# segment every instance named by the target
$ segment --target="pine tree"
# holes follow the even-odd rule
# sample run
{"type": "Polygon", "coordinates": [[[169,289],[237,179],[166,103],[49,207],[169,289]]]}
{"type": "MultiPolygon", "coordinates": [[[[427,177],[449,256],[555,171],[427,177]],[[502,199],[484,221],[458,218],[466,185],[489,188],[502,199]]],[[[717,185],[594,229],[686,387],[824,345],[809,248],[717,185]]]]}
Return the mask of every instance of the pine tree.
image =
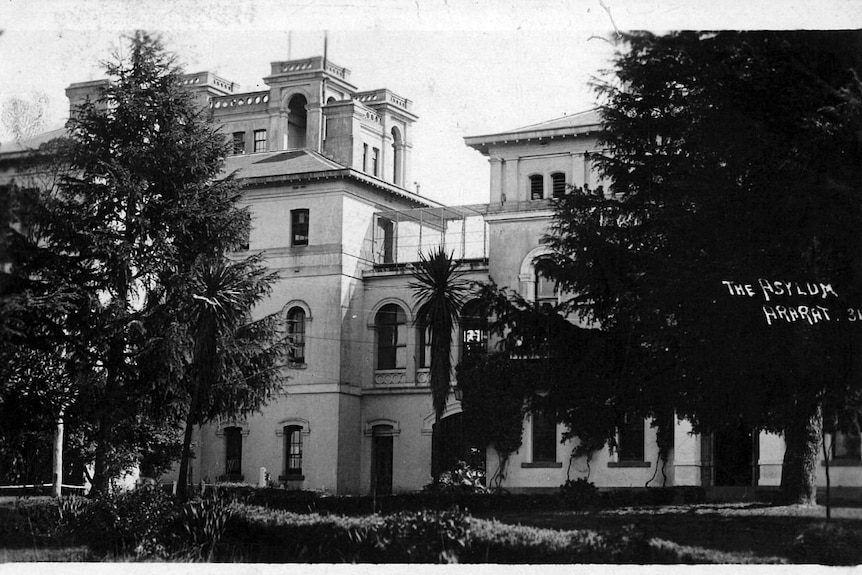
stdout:
{"type": "Polygon", "coordinates": [[[559,201],[549,244],[557,251],[555,278],[578,296],[577,310],[619,343],[624,357],[613,376],[644,400],[647,412],[659,412],[658,402],[669,402],[679,415],[690,418],[698,431],[709,432],[741,424],[783,434],[786,445],[781,484],[788,502],[812,503],[815,499],[815,474],[822,407],[840,405],[859,388],[860,329],[846,309],[858,306],[862,292],[862,244],[858,231],[862,216],[862,89],[859,79],[862,34],[810,32],[681,32],[661,36],[645,33],[626,36],[627,48],[616,57],[610,80],[597,85],[603,100],[604,155],[597,158],[604,175],[613,180],[613,193],[605,197],[575,192],[559,201]],[[828,283],[839,296],[828,300],[783,295],[766,300],[758,280],[828,283]],[[767,312],[774,306],[828,305],[831,321],[767,321],[767,312]],[[755,296],[734,296],[725,281],[754,286],[755,296]]]}

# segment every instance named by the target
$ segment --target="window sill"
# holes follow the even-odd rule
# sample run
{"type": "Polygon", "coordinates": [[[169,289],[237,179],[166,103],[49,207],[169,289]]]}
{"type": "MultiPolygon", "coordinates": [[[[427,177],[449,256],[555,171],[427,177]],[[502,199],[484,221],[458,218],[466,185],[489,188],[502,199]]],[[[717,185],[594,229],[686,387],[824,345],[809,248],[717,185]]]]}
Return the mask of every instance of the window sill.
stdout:
{"type": "Polygon", "coordinates": [[[651,462],[645,461],[637,461],[634,460],[630,461],[626,461],[608,462],[607,467],[610,468],[647,468],[651,467],[651,462]]]}
{"type": "Polygon", "coordinates": [[[291,369],[303,370],[307,369],[307,364],[303,362],[295,362],[291,361],[289,362],[288,363],[288,368],[291,369]]]}
{"type": "Polygon", "coordinates": [[[562,468],[562,462],[521,462],[521,468],[562,468]]]}
{"type": "Polygon", "coordinates": [[[278,477],[279,481],[304,481],[305,479],[304,475],[300,474],[290,474],[286,475],[281,475],[278,477]]]}
{"type": "MultiPolygon", "coordinates": [[[[850,459],[830,459],[829,464],[829,468],[836,467],[862,467],[862,460],[850,459]]],[[[826,462],[821,460],[821,466],[825,467],[826,462]]]]}

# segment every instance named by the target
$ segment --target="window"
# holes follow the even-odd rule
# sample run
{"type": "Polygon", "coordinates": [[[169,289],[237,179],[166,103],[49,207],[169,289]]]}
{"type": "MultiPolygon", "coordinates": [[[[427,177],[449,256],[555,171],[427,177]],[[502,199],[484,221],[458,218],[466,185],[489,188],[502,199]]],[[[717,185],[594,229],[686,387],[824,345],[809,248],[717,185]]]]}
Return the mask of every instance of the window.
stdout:
{"type": "Polygon", "coordinates": [[[309,242],[309,209],[300,209],[298,210],[291,210],[291,246],[306,246],[309,242]]]}
{"type": "Polygon", "coordinates": [[[296,476],[302,474],[302,427],[295,425],[292,425],[283,427],[285,454],[285,476],[296,476]]]}
{"type": "Polygon", "coordinates": [[[234,132],[233,135],[233,154],[238,155],[245,154],[245,132],[234,132]]]}
{"type": "Polygon", "coordinates": [[[298,307],[293,307],[288,311],[287,318],[287,333],[290,344],[288,355],[289,363],[293,365],[301,365],[306,363],[305,348],[305,313],[303,309],[298,307]]]}
{"type": "Polygon", "coordinates": [[[532,412],[532,462],[556,462],[557,439],[556,424],[554,420],[539,410],[532,412]]]}
{"type": "Polygon", "coordinates": [[[530,189],[530,200],[539,200],[543,199],[544,195],[544,181],[542,175],[533,175],[529,177],[530,189]]]}
{"type": "Polygon", "coordinates": [[[552,197],[557,198],[564,196],[566,192],[566,187],[565,174],[560,172],[551,174],[552,190],[552,197]]]}
{"type": "Polygon", "coordinates": [[[418,330],[419,340],[419,368],[430,368],[431,362],[431,332],[430,327],[424,327],[420,326],[418,330]]]}
{"type": "Polygon", "coordinates": [[[645,437],[644,428],[644,422],[643,418],[636,416],[626,415],[617,427],[618,436],[617,447],[618,459],[620,462],[629,461],[635,461],[640,462],[644,461],[644,441],[645,437]]]}
{"type": "Polygon", "coordinates": [[[242,432],[240,427],[229,427],[224,429],[224,433],[226,449],[225,452],[225,474],[228,479],[241,477],[242,467],[242,432]]]}
{"type": "Polygon", "coordinates": [[[380,309],[376,316],[377,336],[377,369],[382,370],[402,369],[406,367],[406,317],[402,309],[397,304],[387,304],[380,309]]]}
{"type": "Polygon", "coordinates": [[[363,143],[363,148],[362,167],[362,171],[367,173],[368,169],[368,144],[364,143],[363,143]]]}
{"type": "Polygon", "coordinates": [[[461,328],[462,333],[461,342],[461,358],[462,360],[468,357],[473,357],[487,353],[488,337],[488,315],[486,306],[479,300],[474,300],[464,305],[461,315],[461,328]]]}
{"type": "Polygon", "coordinates": [[[394,233],[394,222],[386,218],[377,217],[377,227],[375,240],[376,244],[376,252],[375,263],[393,263],[394,233]]]}
{"type": "Polygon", "coordinates": [[[857,432],[850,432],[850,433],[838,431],[834,434],[832,444],[832,458],[839,460],[862,460],[862,449],[860,449],[860,434],[857,432]]]}
{"type": "Polygon", "coordinates": [[[266,152],[267,140],[267,130],[254,130],[254,144],[253,153],[266,152]]]}
{"type": "Polygon", "coordinates": [[[558,291],[556,281],[550,278],[550,270],[553,263],[546,259],[539,259],[535,265],[535,301],[538,303],[547,303],[553,305],[557,303],[558,299],[558,291]]]}
{"type": "Polygon", "coordinates": [[[372,148],[372,176],[378,176],[379,148],[372,148]]]}

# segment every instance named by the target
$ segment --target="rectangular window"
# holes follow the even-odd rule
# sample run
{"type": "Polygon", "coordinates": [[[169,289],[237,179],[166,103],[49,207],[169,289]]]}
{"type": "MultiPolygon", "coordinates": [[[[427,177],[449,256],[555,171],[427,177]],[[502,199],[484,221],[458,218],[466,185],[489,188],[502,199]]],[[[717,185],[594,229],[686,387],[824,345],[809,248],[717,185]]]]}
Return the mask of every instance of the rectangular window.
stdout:
{"type": "Polygon", "coordinates": [[[362,167],[362,171],[367,173],[368,169],[368,145],[364,143],[363,144],[363,148],[362,167]]]}
{"type": "Polygon", "coordinates": [[[644,429],[644,422],[643,418],[627,415],[618,427],[618,461],[636,461],[640,462],[644,461],[645,452],[644,447],[645,434],[644,429]]]}
{"type": "Polygon", "coordinates": [[[862,460],[862,449],[860,449],[860,435],[857,433],[847,433],[839,431],[834,434],[832,445],[832,457],[837,460],[862,460]]]}
{"type": "Polygon", "coordinates": [[[552,418],[538,410],[532,413],[532,458],[533,462],[556,462],[557,439],[556,424],[552,418]]]}
{"type": "Polygon", "coordinates": [[[286,457],[286,475],[302,475],[302,428],[298,426],[286,426],[284,430],[286,457]]]}
{"type": "Polygon", "coordinates": [[[309,209],[300,209],[298,210],[291,210],[291,246],[306,246],[309,242],[309,209]]]}
{"type": "Polygon", "coordinates": [[[372,152],[372,176],[378,176],[379,153],[379,149],[373,147],[372,152]]]}
{"type": "Polygon", "coordinates": [[[241,155],[246,153],[245,145],[245,132],[234,132],[233,135],[233,155],[241,155]]]}
{"type": "Polygon", "coordinates": [[[240,427],[229,427],[224,429],[224,434],[226,446],[225,474],[230,478],[240,476],[242,472],[242,433],[240,427]]]}
{"type": "Polygon", "coordinates": [[[257,153],[266,151],[267,141],[267,130],[254,130],[254,147],[253,151],[257,153]]]}
{"type": "Polygon", "coordinates": [[[420,355],[419,368],[430,368],[431,360],[431,335],[430,328],[422,328],[420,325],[419,332],[419,340],[420,344],[419,347],[420,355]]]}
{"type": "Polygon", "coordinates": [[[542,175],[534,175],[529,177],[530,193],[530,200],[540,200],[544,198],[544,180],[542,175]]]}
{"type": "Polygon", "coordinates": [[[552,187],[552,196],[555,198],[559,198],[564,196],[566,192],[566,188],[565,173],[551,173],[552,187]]]}

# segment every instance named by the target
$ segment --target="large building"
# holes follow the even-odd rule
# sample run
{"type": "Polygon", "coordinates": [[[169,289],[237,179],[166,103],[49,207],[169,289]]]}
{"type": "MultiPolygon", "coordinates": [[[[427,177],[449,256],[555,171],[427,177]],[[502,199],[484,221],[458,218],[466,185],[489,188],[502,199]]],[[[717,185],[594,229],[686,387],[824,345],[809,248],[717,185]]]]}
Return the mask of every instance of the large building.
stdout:
{"type": "MultiPolygon", "coordinates": [[[[490,280],[518,291],[526,299],[555,299],[558,293],[540,272],[547,248],[540,243],[552,217],[552,199],[574,187],[606,190],[589,158],[597,150],[600,120],[596,112],[581,113],[514,130],[466,138],[466,144],[489,159],[490,195],[488,204],[446,207],[409,190],[413,125],[418,119],[409,100],[386,89],[359,91],[353,84],[348,70],[320,57],[272,63],[266,91],[240,92],[234,83],[207,72],[184,76],[184,82],[203,106],[209,106],[233,147],[227,166],[245,186],[243,198],[254,219],[247,251],[260,254],[280,278],[258,314],[284,313],[292,343],[283,392],[260,413],[203,426],[196,434],[192,482],[237,481],[258,484],[263,467],[272,481],[293,489],[308,489],[340,494],[388,493],[418,490],[431,481],[433,467],[441,469],[457,457],[461,422],[460,403],[451,395],[442,420],[436,424],[429,387],[429,350],[424,333],[415,325],[417,303],[410,288],[411,266],[421,252],[442,244],[461,261],[471,280],[490,280]]],[[[569,478],[587,477],[600,487],[638,487],[661,484],[655,473],[663,466],[668,485],[740,486],[779,485],[784,442],[778,436],[746,430],[712,436],[694,435],[687,421],[677,421],[673,447],[666,462],[659,461],[654,430],[647,421],[629,421],[620,431],[620,449],[595,452],[590,462],[570,459],[572,444],[561,443],[562,426],[530,414],[523,421],[523,446],[511,457],[502,486],[510,490],[555,489],[569,478]]],[[[475,302],[469,302],[453,342],[453,365],[465,354],[487,344],[487,328],[475,302]]],[[[861,464],[858,444],[844,446],[832,475],[832,485],[860,485],[856,466],[861,464]]],[[[95,93],[101,82],[72,84],[67,91],[72,106],[95,93]]],[[[484,454],[490,477],[500,463],[491,448],[484,454]]]]}

